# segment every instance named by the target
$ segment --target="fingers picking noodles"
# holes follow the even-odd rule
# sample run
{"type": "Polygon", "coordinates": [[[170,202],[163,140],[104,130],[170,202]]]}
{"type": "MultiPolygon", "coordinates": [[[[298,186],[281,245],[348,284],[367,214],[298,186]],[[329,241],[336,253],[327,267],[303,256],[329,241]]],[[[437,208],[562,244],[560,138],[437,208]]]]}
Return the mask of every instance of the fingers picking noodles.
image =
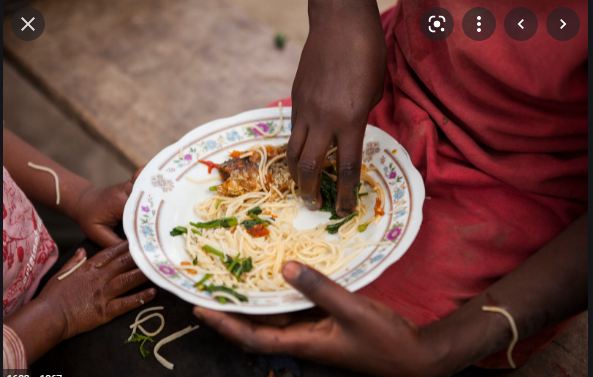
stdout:
{"type": "MultiPolygon", "coordinates": [[[[269,170],[276,164],[286,164],[285,153],[269,156],[266,146],[256,145],[238,158],[249,157],[257,164],[257,182],[262,186],[259,190],[232,197],[216,193],[208,199],[195,205],[194,210],[204,221],[235,217],[238,224],[231,228],[217,227],[205,228],[187,224],[187,232],[183,233],[185,248],[191,260],[198,260],[196,265],[181,265],[176,267],[211,275],[207,281],[215,286],[235,287],[236,292],[241,293],[252,291],[275,291],[291,289],[282,277],[281,268],[286,261],[295,260],[315,268],[327,275],[334,273],[347,264],[368,246],[387,244],[387,242],[368,242],[356,237],[360,230],[359,226],[375,220],[381,216],[369,212],[368,208],[377,199],[385,202],[383,190],[368,172],[363,172],[361,184],[371,189],[369,195],[359,199],[353,217],[349,219],[336,219],[309,229],[299,230],[293,224],[303,203],[298,196],[298,190],[292,179],[282,188],[276,187],[270,179],[269,170]],[[230,264],[237,259],[237,264],[244,263],[247,258],[251,258],[252,268],[246,272],[237,274],[230,264]],[[331,237],[326,228],[332,225],[340,226],[331,237]],[[250,211],[257,207],[262,211],[255,217],[250,211]],[[264,235],[260,236],[253,231],[257,225],[264,235]],[[219,251],[218,255],[210,250],[219,251]]],[[[217,293],[213,297],[223,297],[234,303],[240,302],[228,292],[217,293]]]]}

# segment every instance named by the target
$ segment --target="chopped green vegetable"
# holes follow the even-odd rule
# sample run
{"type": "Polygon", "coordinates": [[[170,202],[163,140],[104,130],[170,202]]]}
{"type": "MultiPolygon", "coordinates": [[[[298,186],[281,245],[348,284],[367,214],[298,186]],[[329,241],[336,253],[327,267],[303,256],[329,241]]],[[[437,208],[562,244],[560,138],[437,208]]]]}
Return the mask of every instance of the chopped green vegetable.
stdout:
{"type": "Polygon", "coordinates": [[[239,261],[240,255],[240,253],[239,252],[237,256],[228,267],[228,270],[232,272],[239,261]]]}
{"type": "Polygon", "coordinates": [[[283,49],[285,45],[286,39],[284,35],[280,33],[277,33],[274,38],[274,41],[276,48],[281,49],[283,49]]]}
{"type": "Polygon", "coordinates": [[[204,286],[205,290],[210,291],[208,292],[220,291],[228,293],[232,295],[241,301],[246,302],[248,301],[247,297],[239,293],[238,293],[231,288],[230,288],[223,286],[216,286],[212,284],[208,286],[204,286]]]}
{"type": "Polygon", "coordinates": [[[228,268],[229,265],[233,262],[233,258],[230,255],[226,254],[226,260],[222,262],[224,263],[223,264],[228,268]]]}
{"type": "Polygon", "coordinates": [[[191,229],[191,231],[195,234],[200,235],[198,236],[202,236],[202,233],[195,229],[191,229]]]}
{"type": "Polygon", "coordinates": [[[217,191],[217,186],[210,186],[209,189],[209,191],[217,191]]]}
{"type": "Polygon", "coordinates": [[[250,209],[247,213],[248,216],[252,218],[255,223],[250,222],[246,226],[245,222],[250,220],[246,220],[241,223],[248,229],[252,228],[256,223],[265,224],[271,224],[271,222],[266,220],[264,220],[258,217],[258,215],[262,214],[262,210],[258,205],[257,207],[250,209]]]}
{"type": "Polygon", "coordinates": [[[219,199],[216,204],[215,207],[215,209],[218,209],[219,206],[222,201],[223,200],[219,199]]]}
{"type": "Polygon", "coordinates": [[[194,284],[194,288],[195,287],[201,290],[204,288],[204,284],[209,278],[213,276],[212,274],[206,274],[201,280],[194,284]]]}
{"type": "Polygon", "coordinates": [[[219,226],[221,226],[227,228],[232,227],[238,225],[238,221],[236,217],[232,216],[234,217],[230,217],[218,219],[203,223],[202,222],[194,223],[190,222],[190,226],[191,225],[197,228],[213,228],[219,226]]]}
{"type": "Polygon", "coordinates": [[[177,236],[182,234],[187,233],[187,228],[182,226],[178,226],[174,228],[173,229],[170,233],[171,236],[177,236]]]}
{"type": "Polygon", "coordinates": [[[232,271],[236,278],[240,281],[240,275],[244,272],[249,272],[253,268],[252,261],[251,257],[246,258],[243,263],[235,267],[232,271]]]}
{"type": "Polygon", "coordinates": [[[124,341],[124,344],[132,343],[136,342],[141,343],[140,347],[140,351],[141,355],[145,358],[149,356],[150,355],[150,351],[145,350],[143,347],[145,342],[148,341],[154,343],[154,340],[150,337],[134,333],[131,340],[128,340],[124,341]]]}
{"type": "Polygon", "coordinates": [[[329,176],[327,172],[323,171],[320,188],[322,199],[322,204],[319,210],[326,212],[330,212],[331,214],[330,220],[338,219],[339,218],[335,210],[336,201],[337,195],[337,185],[335,181],[329,176]]]}
{"type": "Polygon", "coordinates": [[[225,297],[219,296],[218,295],[217,300],[222,304],[226,304],[227,300],[225,297]]]}
{"type": "Polygon", "coordinates": [[[360,197],[359,194],[360,188],[362,184],[360,181],[355,187],[354,190],[356,198],[356,202],[357,204],[358,205],[360,201],[360,197]]]}
{"type": "Polygon", "coordinates": [[[198,257],[196,256],[193,261],[194,262],[192,262],[194,266],[197,266],[198,264],[198,257]]]}
{"type": "Polygon", "coordinates": [[[347,216],[343,221],[330,225],[326,226],[326,231],[327,229],[328,233],[333,234],[337,233],[339,228],[350,220],[354,217],[358,215],[358,214],[359,213],[355,212],[347,216]]]}
{"type": "Polygon", "coordinates": [[[254,220],[252,221],[254,221],[261,224],[266,224],[266,226],[272,222],[265,220],[264,220],[258,217],[256,214],[252,213],[248,215],[254,220]]]}
{"type": "Polygon", "coordinates": [[[241,223],[246,229],[250,229],[254,226],[258,224],[258,222],[254,220],[245,220],[241,223]]]}
{"type": "Polygon", "coordinates": [[[359,196],[360,197],[366,196],[370,193],[366,192],[362,192],[364,193],[360,193],[359,196]]]}
{"type": "Polygon", "coordinates": [[[204,245],[203,248],[205,251],[216,255],[220,258],[223,263],[224,263],[224,257],[223,253],[219,251],[208,245],[204,245]]]}
{"type": "Polygon", "coordinates": [[[257,207],[251,209],[247,212],[247,216],[248,215],[252,214],[259,215],[263,212],[261,208],[258,205],[257,207]]]}
{"type": "Polygon", "coordinates": [[[368,226],[368,224],[366,223],[364,224],[362,224],[358,226],[358,231],[362,233],[362,232],[366,231],[366,230],[368,226]]]}

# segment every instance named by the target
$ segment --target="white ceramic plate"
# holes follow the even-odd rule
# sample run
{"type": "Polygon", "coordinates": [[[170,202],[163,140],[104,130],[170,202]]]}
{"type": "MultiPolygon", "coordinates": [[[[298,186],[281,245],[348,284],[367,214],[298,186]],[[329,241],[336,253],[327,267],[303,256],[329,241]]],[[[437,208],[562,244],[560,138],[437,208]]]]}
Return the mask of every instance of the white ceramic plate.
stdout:
{"type": "MultiPolygon", "coordinates": [[[[176,226],[202,220],[193,210],[195,204],[214,194],[207,189],[216,182],[196,184],[184,179],[186,175],[196,179],[209,178],[206,166],[197,162],[199,159],[222,163],[234,149],[243,150],[260,143],[279,145],[287,142],[291,128],[290,118],[291,108],[283,108],[284,125],[278,137],[264,139],[262,134],[271,133],[280,126],[278,108],[267,108],[250,111],[228,118],[213,121],[192,130],[177,142],[158,153],[149,163],[138,177],[124,211],[123,224],[129,243],[130,251],[137,265],[151,281],[191,303],[213,309],[251,314],[275,314],[300,310],[312,307],[312,303],[295,290],[276,292],[247,292],[249,301],[241,306],[221,304],[207,293],[194,289],[193,284],[202,278],[201,274],[192,276],[186,271],[176,268],[181,262],[191,260],[184,248],[182,237],[173,237],[168,233],[176,226]]],[[[371,173],[382,186],[388,199],[384,207],[387,215],[376,225],[372,225],[359,236],[372,241],[392,241],[388,246],[369,246],[346,266],[329,277],[351,291],[355,291],[370,283],[405,253],[418,233],[422,220],[422,210],[425,194],[422,178],[411,162],[407,153],[400,144],[385,132],[373,126],[367,126],[364,143],[363,163],[379,169],[371,173]]],[[[329,220],[329,212],[309,212],[304,206],[293,224],[298,228],[313,227],[329,220]]]]}

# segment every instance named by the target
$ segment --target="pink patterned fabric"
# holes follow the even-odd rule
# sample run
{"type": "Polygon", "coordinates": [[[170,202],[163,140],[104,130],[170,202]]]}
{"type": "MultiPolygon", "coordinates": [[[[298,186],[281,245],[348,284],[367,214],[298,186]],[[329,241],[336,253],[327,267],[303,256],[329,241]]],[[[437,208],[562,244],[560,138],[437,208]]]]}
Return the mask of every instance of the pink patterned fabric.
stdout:
{"type": "Polygon", "coordinates": [[[3,318],[6,318],[32,298],[42,276],[48,271],[58,258],[58,251],[56,245],[51,238],[31,203],[10,176],[7,170],[3,166],[3,318]]]}
{"type": "Polygon", "coordinates": [[[3,325],[3,369],[6,373],[7,370],[18,370],[27,369],[26,356],[24,347],[19,337],[10,327],[3,325]]]}

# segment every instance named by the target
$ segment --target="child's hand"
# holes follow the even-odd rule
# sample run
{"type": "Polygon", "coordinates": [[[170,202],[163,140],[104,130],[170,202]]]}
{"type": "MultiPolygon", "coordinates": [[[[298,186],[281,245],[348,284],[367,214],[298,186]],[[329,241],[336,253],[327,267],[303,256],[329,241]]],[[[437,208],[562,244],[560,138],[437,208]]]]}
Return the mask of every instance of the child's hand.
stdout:
{"type": "Polygon", "coordinates": [[[296,262],[287,262],[283,269],[283,274],[287,282],[328,313],[324,318],[312,320],[296,318],[290,320],[289,316],[283,315],[278,317],[268,316],[265,324],[259,324],[245,317],[199,307],[194,307],[194,314],[223,335],[238,344],[247,352],[286,354],[361,371],[373,375],[430,376],[441,375],[435,372],[435,366],[443,348],[439,341],[427,338],[414,323],[396,314],[392,309],[381,303],[348,291],[317,271],[296,262]]]}
{"type": "Polygon", "coordinates": [[[144,274],[137,268],[128,250],[128,242],[123,242],[115,246],[104,250],[88,260],[71,274],[60,281],[58,277],[65,273],[83,259],[86,254],[85,249],[79,249],[74,256],[46,285],[37,299],[48,304],[56,318],[62,318],[63,330],[62,341],[78,334],[89,331],[131,310],[135,309],[152,300],[156,294],[156,290],[152,288],[127,296],[120,297],[130,290],[148,281],[144,274]]]}
{"type": "Polygon", "coordinates": [[[118,243],[123,240],[114,233],[114,228],[123,217],[124,207],[131,192],[133,185],[131,181],[100,189],[96,188],[92,186],[85,190],[78,201],[74,213],[74,218],[85,235],[92,241],[103,247],[107,247],[118,243]]]}
{"type": "Polygon", "coordinates": [[[96,188],[91,186],[84,191],[77,202],[74,214],[74,218],[85,235],[92,241],[103,247],[107,247],[118,243],[122,241],[115,233],[113,229],[123,217],[123,213],[125,205],[132,191],[133,185],[137,177],[143,168],[139,168],[134,174],[131,180],[123,183],[101,189],[96,188]]]}
{"type": "Polygon", "coordinates": [[[68,271],[86,256],[85,249],[79,249],[58,273],[50,279],[37,298],[22,307],[5,319],[4,324],[10,327],[17,333],[23,344],[29,365],[34,362],[62,341],[78,334],[92,330],[105,323],[152,300],[156,294],[154,287],[134,294],[123,296],[129,291],[145,283],[147,279],[135,265],[128,251],[128,244],[123,242],[95,255],[61,281],[57,278],[68,271]]]}
{"type": "Polygon", "coordinates": [[[364,135],[370,111],[382,98],[386,60],[386,45],[376,1],[337,1],[309,0],[310,31],[302,53],[292,89],[292,133],[288,143],[287,158],[290,174],[298,186],[303,200],[309,209],[316,210],[322,205],[320,186],[323,165],[328,148],[332,145],[337,146],[337,187],[338,191],[336,209],[339,216],[344,217],[352,213],[356,206],[355,186],[359,184],[364,135]]]}

